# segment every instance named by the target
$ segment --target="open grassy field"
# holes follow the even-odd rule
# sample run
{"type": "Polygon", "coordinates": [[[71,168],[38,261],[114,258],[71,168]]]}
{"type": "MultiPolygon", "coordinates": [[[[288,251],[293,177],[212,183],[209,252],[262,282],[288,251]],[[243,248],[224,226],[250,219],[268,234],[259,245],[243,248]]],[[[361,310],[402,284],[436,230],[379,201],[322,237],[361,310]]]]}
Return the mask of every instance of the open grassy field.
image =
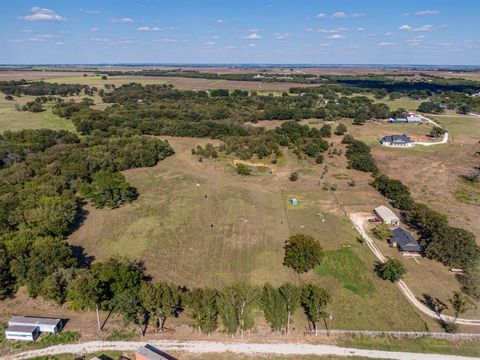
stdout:
{"type": "MultiPolygon", "coordinates": [[[[205,89],[239,89],[263,92],[274,91],[288,91],[290,87],[300,86],[300,84],[294,83],[279,83],[248,81],[215,80],[196,78],[165,77],[157,76],[138,76],[134,75],[122,76],[114,76],[110,77],[106,80],[102,80],[100,76],[94,76],[90,75],[86,77],[82,76],[73,76],[57,77],[45,80],[48,82],[57,83],[80,84],[84,84],[101,88],[106,84],[113,84],[117,86],[133,82],[140,83],[144,85],[149,84],[170,84],[180,89],[202,90],[205,89]]],[[[302,84],[301,86],[310,86],[302,84]]]]}
{"type": "MultiPolygon", "coordinates": [[[[177,154],[152,168],[125,171],[128,181],[139,190],[140,198],[132,204],[113,210],[97,210],[89,207],[86,221],[70,238],[71,244],[83,247],[87,253],[99,260],[117,254],[144,260],[147,270],[156,280],[164,279],[188,286],[223,286],[236,281],[247,281],[259,285],[268,281],[276,286],[288,280],[297,284],[312,280],[330,290],[334,300],[330,310],[333,316],[332,326],[336,328],[351,328],[425,330],[425,324],[398,292],[392,284],[379,280],[373,273],[373,255],[357,241],[357,235],[330,192],[323,191],[319,181],[322,166],[316,166],[287,154],[285,164],[274,169],[274,174],[261,174],[254,176],[242,177],[234,173],[230,160],[204,161],[200,164],[189,150],[197,144],[204,144],[208,140],[169,138],[177,154]],[[300,276],[282,266],[283,258],[283,244],[291,233],[303,232],[316,236],[326,251],[326,261],[317,270],[300,276]],[[300,179],[294,184],[287,179],[292,170],[300,171],[300,179]],[[299,201],[299,206],[291,206],[289,199],[295,196],[299,201]],[[392,307],[398,310],[392,314],[392,307]]],[[[304,316],[300,311],[295,315],[297,331],[301,331],[306,325],[304,316]]],[[[327,166],[334,168],[340,165],[333,158],[327,166]]]]}
{"type": "Polygon", "coordinates": [[[15,104],[21,105],[27,102],[35,99],[35,97],[25,97],[17,98],[13,101],[9,101],[5,100],[3,94],[0,93],[0,132],[7,130],[38,129],[43,128],[47,128],[55,130],[66,130],[75,131],[73,124],[69,120],[61,118],[53,114],[50,109],[39,113],[34,113],[27,111],[18,111],[15,106],[15,104]]]}

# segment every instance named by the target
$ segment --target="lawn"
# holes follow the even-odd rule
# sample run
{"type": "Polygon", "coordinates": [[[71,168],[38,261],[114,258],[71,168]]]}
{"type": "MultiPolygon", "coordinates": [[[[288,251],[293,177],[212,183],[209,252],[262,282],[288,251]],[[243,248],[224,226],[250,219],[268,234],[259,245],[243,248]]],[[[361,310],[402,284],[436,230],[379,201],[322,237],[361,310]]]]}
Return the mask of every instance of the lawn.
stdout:
{"type": "MultiPolygon", "coordinates": [[[[98,210],[89,207],[86,221],[70,238],[71,244],[81,246],[99,261],[115,253],[144,261],[147,271],[156,280],[167,280],[190,287],[206,285],[221,287],[240,280],[259,285],[269,282],[276,286],[288,281],[299,285],[307,281],[315,282],[331,291],[333,300],[330,310],[334,317],[333,327],[348,329],[372,329],[425,330],[423,322],[400,295],[394,286],[375,277],[373,270],[374,259],[367,248],[358,243],[357,235],[348,219],[339,210],[329,192],[322,191],[317,184],[321,167],[304,161],[300,162],[287,154],[285,165],[272,175],[266,174],[243,177],[236,174],[229,160],[205,160],[200,164],[189,150],[197,144],[203,145],[210,140],[169,138],[177,154],[152,168],[129,170],[125,174],[129,182],[139,190],[140,196],[134,203],[114,210],[98,210]],[[298,275],[283,266],[283,246],[289,235],[298,232],[310,234],[319,240],[326,251],[325,265],[316,272],[298,275]],[[306,168],[296,183],[288,181],[289,172],[306,168]],[[291,206],[290,197],[297,197],[299,206],[291,206]],[[394,314],[390,311],[392,307],[400,310],[394,314]]],[[[305,316],[299,310],[295,317],[296,328],[301,332],[306,326],[305,316]]]]}
{"type": "MultiPolygon", "coordinates": [[[[61,118],[53,114],[50,109],[39,113],[34,113],[27,111],[17,111],[14,104],[19,101],[8,102],[4,100],[0,100],[0,132],[7,130],[15,131],[25,129],[33,129],[48,128],[54,130],[63,130],[76,131],[71,121],[66,119],[61,118]]],[[[23,97],[19,103],[25,102],[25,98],[23,97]]]]}

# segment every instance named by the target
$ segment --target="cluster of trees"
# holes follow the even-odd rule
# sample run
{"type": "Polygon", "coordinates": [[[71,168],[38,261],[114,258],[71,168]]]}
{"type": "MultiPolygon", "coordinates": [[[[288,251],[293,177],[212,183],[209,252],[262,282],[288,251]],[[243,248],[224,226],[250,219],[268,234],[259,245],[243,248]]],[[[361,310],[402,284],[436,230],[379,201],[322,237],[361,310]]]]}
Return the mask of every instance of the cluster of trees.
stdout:
{"type": "MultiPolygon", "coordinates": [[[[379,173],[375,165],[370,171],[375,175],[372,184],[379,192],[390,200],[393,206],[403,211],[406,222],[418,230],[420,237],[420,242],[424,256],[439,261],[448,266],[463,269],[465,273],[463,290],[477,299],[480,294],[480,273],[479,269],[480,257],[480,248],[476,242],[475,235],[464,229],[453,227],[449,224],[447,217],[423,204],[415,202],[411,196],[408,188],[398,180],[391,179],[379,173]]],[[[360,141],[351,139],[347,153],[350,161],[352,155],[348,153],[353,149],[353,153],[367,153],[368,146],[360,141]]],[[[368,171],[366,167],[360,167],[359,170],[368,171]]]]}
{"type": "Polygon", "coordinates": [[[0,139],[2,166],[0,170],[0,260],[2,297],[15,290],[16,286],[25,285],[32,296],[39,295],[44,280],[49,278],[49,286],[60,280],[49,277],[58,270],[76,268],[77,261],[65,239],[77,222],[81,221],[83,215],[79,205],[83,195],[97,206],[107,206],[114,207],[135,197],[135,191],[128,184],[119,172],[130,168],[155,165],[159,161],[173,154],[173,150],[168,143],[157,139],[136,136],[126,137],[118,137],[88,136],[80,139],[74,134],[64,131],[40,130],[24,130],[19,132],[5,132],[0,139]]]}
{"type": "Polygon", "coordinates": [[[346,152],[346,156],[348,160],[348,167],[361,171],[367,172],[371,172],[375,174],[378,172],[378,169],[371,153],[370,147],[364,143],[349,136],[345,136],[342,143],[347,143],[348,147],[346,152]]]}
{"type": "Polygon", "coordinates": [[[419,106],[417,110],[421,112],[427,113],[440,114],[444,112],[444,108],[438,103],[430,101],[426,102],[422,102],[419,106]]]}
{"type": "Polygon", "coordinates": [[[11,96],[17,96],[28,95],[37,96],[56,95],[65,97],[66,96],[77,96],[83,93],[87,95],[92,95],[98,90],[94,87],[89,87],[88,85],[72,84],[49,83],[42,81],[37,81],[31,82],[24,80],[17,81],[0,81],[0,91],[11,96]]]}

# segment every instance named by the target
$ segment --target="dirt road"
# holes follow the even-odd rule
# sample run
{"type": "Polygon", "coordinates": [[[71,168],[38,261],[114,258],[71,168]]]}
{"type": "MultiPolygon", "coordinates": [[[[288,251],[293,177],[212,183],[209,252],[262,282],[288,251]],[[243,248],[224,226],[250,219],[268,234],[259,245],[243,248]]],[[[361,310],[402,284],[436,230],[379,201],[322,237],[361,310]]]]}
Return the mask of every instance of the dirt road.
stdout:
{"type": "MultiPolygon", "coordinates": [[[[436,313],[419,301],[415,295],[405,283],[402,279],[395,283],[407,300],[411,303],[419,310],[430,317],[448,322],[454,322],[455,318],[450,316],[436,313]]],[[[348,215],[356,229],[365,241],[378,260],[382,262],[387,260],[381,251],[375,244],[374,240],[369,236],[365,230],[364,225],[368,218],[368,217],[362,214],[349,214],[348,215]]],[[[455,321],[458,324],[474,326],[480,326],[480,319],[467,319],[459,318],[455,321]]]]}
{"type": "MultiPolygon", "coordinates": [[[[341,356],[356,356],[379,359],[418,360],[469,360],[473,358],[460,356],[416,353],[382,351],[376,350],[367,350],[350,348],[346,348],[330,345],[317,345],[293,343],[256,343],[234,342],[215,342],[199,341],[195,342],[167,341],[160,341],[156,340],[148,343],[166,352],[209,353],[221,353],[230,352],[240,354],[253,355],[257,354],[288,355],[315,355],[324,356],[328,355],[341,356]]],[[[43,349],[27,351],[12,356],[8,356],[3,359],[14,359],[19,360],[42,356],[48,356],[67,353],[78,355],[110,350],[127,351],[132,351],[145,344],[144,342],[98,342],[90,342],[66,345],[59,345],[43,349]]]]}

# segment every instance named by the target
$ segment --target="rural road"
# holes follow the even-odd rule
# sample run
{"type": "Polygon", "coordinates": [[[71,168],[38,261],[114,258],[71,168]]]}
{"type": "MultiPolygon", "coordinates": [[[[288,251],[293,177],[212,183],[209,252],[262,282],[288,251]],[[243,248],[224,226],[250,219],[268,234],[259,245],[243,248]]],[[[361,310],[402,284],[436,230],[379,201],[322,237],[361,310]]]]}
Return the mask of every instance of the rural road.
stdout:
{"type": "MultiPolygon", "coordinates": [[[[403,280],[401,280],[395,283],[396,285],[411,304],[413,305],[419,310],[430,317],[448,322],[455,322],[454,317],[436,313],[417,299],[414,293],[410,289],[403,280]]],[[[366,233],[364,226],[368,220],[367,216],[360,214],[353,214],[347,213],[357,231],[362,237],[379,261],[385,262],[386,258],[379,248],[376,246],[374,240],[366,233]]],[[[480,326],[480,319],[469,319],[457,318],[456,323],[458,324],[474,326],[480,326]]]]}
{"type": "MultiPolygon", "coordinates": [[[[415,142],[415,145],[428,146],[436,145],[441,144],[445,144],[448,142],[449,136],[448,132],[446,132],[442,140],[438,142],[415,142]]],[[[443,127],[439,124],[433,120],[422,115],[418,115],[420,118],[428,122],[429,122],[435,126],[443,129],[443,127]]]]}
{"type": "MultiPolygon", "coordinates": [[[[316,355],[355,356],[379,359],[418,360],[470,360],[474,358],[461,356],[417,353],[400,352],[346,348],[330,345],[316,345],[296,343],[259,343],[192,341],[185,342],[179,341],[155,340],[148,343],[163,351],[170,352],[207,353],[223,353],[227,352],[250,355],[270,354],[275,355],[316,355]]],[[[127,351],[132,351],[145,344],[145,342],[127,342],[123,341],[109,342],[96,341],[74,344],[53,346],[43,349],[27,351],[4,357],[5,360],[10,359],[20,360],[35,357],[63,354],[73,354],[78,355],[110,350],[127,351]]]]}

